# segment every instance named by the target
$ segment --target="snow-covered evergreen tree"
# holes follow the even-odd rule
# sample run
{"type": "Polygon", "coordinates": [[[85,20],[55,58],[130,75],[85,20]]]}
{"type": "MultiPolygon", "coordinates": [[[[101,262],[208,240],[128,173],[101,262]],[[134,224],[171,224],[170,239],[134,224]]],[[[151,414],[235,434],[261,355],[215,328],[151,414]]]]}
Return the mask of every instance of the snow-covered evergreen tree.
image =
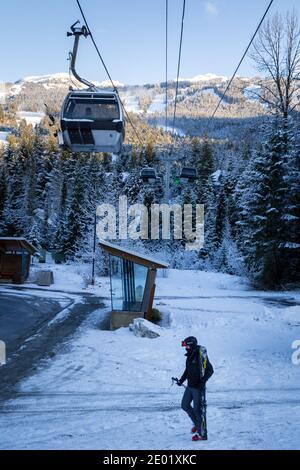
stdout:
{"type": "Polygon", "coordinates": [[[198,145],[195,141],[193,151],[193,158],[197,158],[196,163],[197,174],[198,176],[196,188],[197,192],[197,197],[198,203],[205,203],[207,199],[207,192],[209,180],[214,170],[214,159],[212,146],[210,141],[206,135],[200,151],[198,149],[198,145]]]}
{"type": "Polygon", "coordinates": [[[239,230],[238,244],[244,255],[245,262],[254,279],[266,288],[279,287],[283,279],[284,261],[281,248],[284,238],[284,216],[286,192],[284,177],[284,163],[286,158],[287,142],[288,136],[279,119],[276,119],[266,131],[269,136],[262,149],[254,153],[248,167],[241,177],[236,191],[237,203],[240,213],[237,223],[239,230]]]}
{"type": "Polygon", "coordinates": [[[287,119],[285,125],[289,130],[288,134],[289,136],[288,146],[284,163],[284,180],[285,192],[283,216],[284,232],[284,239],[280,248],[286,261],[284,264],[284,269],[283,280],[286,282],[300,281],[300,122],[295,119],[287,119]]]}

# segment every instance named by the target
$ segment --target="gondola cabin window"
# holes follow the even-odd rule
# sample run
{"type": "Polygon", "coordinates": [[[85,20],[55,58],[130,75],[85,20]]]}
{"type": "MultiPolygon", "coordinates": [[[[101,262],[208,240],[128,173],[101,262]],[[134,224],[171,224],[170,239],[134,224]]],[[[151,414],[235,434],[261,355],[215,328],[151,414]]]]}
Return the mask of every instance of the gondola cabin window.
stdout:
{"type": "Polygon", "coordinates": [[[120,118],[118,103],[110,100],[81,99],[73,99],[71,98],[67,104],[65,114],[65,119],[83,120],[100,121],[111,121],[116,120],[120,118]]]}

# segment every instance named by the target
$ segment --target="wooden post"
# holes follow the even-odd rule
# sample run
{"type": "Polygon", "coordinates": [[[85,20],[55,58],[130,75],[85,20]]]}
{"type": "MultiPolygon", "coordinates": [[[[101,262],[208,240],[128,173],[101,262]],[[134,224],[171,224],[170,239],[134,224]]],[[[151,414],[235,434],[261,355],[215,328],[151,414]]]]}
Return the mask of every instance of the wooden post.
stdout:
{"type": "Polygon", "coordinates": [[[149,274],[149,285],[147,286],[149,290],[148,295],[146,313],[146,319],[151,321],[153,304],[155,293],[156,285],[155,283],[157,271],[156,269],[150,269],[149,274]]]}

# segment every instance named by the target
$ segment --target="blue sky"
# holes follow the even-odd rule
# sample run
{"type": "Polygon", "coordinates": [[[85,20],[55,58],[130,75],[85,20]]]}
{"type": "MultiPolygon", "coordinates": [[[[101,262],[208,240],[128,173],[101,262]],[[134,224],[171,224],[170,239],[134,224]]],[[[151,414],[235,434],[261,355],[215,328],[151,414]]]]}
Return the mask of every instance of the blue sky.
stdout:
{"type": "MultiPolygon", "coordinates": [[[[131,84],[163,81],[165,76],[165,0],[81,0],[92,30],[111,74],[115,80],[131,84]]],[[[1,42],[0,81],[14,81],[27,75],[38,75],[68,71],[67,55],[72,45],[72,39],[66,37],[66,31],[80,16],[75,0],[9,0],[0,4],[1,23],[0,38],[1,42]]],[[[211,72],[222,75],[231,75],[239,60],[267,5],[270,0],[186,0],[185,32],[182,57],[181,77],[192,77],[199,74],[211,72]]],[[[182,0],[169,0],[170,15],[169,76],[175,79],[177,60],[182,0]]],[[[79,55],[78,68],[82,75],[95,80],[106,80],[106,75],[99,62],[90,40],[83,40],[79,55]]],[[[299,14],[300,9],[298,0],[275,0],[270,15],[278,11],[283,13],[294,7],[299,14]]],[[[254,75],[256,71],[248,58],[241,69],[240,75],[254,75]]]]}

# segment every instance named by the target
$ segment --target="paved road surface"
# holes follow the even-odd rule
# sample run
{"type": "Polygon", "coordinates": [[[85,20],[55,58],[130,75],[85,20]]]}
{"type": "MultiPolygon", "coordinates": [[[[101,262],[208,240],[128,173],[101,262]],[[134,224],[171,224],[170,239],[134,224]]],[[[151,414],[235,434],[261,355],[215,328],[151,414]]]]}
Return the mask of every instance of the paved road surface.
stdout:
{"type": "Polygon", "coordinates": [[[35,295],[29,294],[20,294],[4,293],[0,292],[0,339],[6,343],[7,353],[8,356],[12,355],[25,341],[45,323],[49,321],[64,308],[72,304],[73,300],[66,297],[58,299],[36,297],[35,295]]]}
{"type": "Polygon", "coordinates": [[[18,392],[18,382],[36,371],[38,365],[42,359],[53,357],[59,348],[63,346],[70,336],[74,334],[79,326],[89,313],[98,308],[103,306],[101,299],[89,294],[69,294],[56,292],[26,289],[19,289],[13,290],[2,288],[0,292],[0,339],[6,343],[7,355],[7,365],[0,367],[0,400],[11,398],[18,392]]]}

